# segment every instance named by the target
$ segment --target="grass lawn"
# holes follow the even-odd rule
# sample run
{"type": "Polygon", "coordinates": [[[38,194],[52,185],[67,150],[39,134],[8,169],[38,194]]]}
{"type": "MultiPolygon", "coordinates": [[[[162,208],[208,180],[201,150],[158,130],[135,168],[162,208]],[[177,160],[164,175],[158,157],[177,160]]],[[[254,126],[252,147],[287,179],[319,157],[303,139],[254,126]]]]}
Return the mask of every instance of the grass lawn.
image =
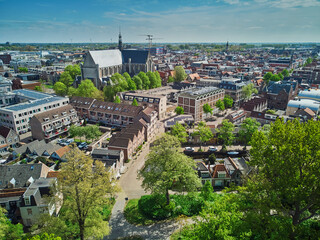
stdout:
{"type": "Polygon", "coordinates": [[[53,89],[53,85],[48,84],[44,84],[43,86],[49,89],[53,89]]]}
{"type": "Polygon", "coordinates": [[[139,211],[138,206],[139,199],[132,199],[128,201],[126,206],[125,207],[124,211],[124,215],[127,221],[132,224],[139,225],[150,225],[156,222],[155,220],[151,220],[146,217],[139,211]]]}

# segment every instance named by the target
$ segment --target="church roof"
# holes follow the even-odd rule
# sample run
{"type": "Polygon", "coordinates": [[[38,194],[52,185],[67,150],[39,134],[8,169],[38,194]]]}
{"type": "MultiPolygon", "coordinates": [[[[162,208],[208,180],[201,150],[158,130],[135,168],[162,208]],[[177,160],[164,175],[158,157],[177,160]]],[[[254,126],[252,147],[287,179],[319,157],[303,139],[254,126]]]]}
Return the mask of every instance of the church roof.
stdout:
{"type": "Polygon", "coordinates": [[[121,51],[117,49],[113,50],[105,50],[89,51],[89,53],[95,63],[95,64],[99,64],[99,67],[107,67],[119,65],[122,65],[122,60],[121,51]]]}
{"type": "Polygon", "coordinates": [[[146,63],[148,58],[148,54],[149,52],[145,50],[133,50],[135,49],[130,50],[126,49],[128,50],[122,50],[123,62],[124,63],[128,63],[129,58],[131,58],[131,63],[145,64],[146,63]]]}

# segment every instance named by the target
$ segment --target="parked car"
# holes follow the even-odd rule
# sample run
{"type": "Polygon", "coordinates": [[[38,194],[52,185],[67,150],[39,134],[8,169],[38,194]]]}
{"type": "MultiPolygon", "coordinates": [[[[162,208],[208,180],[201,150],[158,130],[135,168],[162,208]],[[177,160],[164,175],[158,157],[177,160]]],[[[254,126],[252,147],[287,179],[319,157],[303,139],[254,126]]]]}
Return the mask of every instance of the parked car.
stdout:
{"type": "Polygon", "coordinates": [[[70,138],[72,139],[67,139],[66,141],[67,145],[72,144],[70,143],[74,142],[74,139],[70,138]]]}
{"type": "Polygon", "coordinates": [[[190,152],[194,152],[194,148],[190,147],[185,147],[185,151],[190,152]]]}
{"type": "Polygon", "coordinates": [[[78,146],[79,149],[82,150],[87,150],[88,148],[88,146],[86,142],[81,142],[78,146]]]}
{"type": "Polygon", "coordinates": [[[211,152],[216,152],[217,150],[217,148],[212,146],[209,146],[208,151],[211,152]]]}

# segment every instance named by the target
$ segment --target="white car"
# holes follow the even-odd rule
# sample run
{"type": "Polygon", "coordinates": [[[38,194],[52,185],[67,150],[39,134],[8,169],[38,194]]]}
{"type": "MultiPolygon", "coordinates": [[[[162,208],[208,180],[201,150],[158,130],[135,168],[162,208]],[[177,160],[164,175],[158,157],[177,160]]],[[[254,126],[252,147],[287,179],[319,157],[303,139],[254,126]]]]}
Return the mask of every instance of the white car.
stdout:
{"type": "Polygon", "coordinates": [[[193,152],[194,150],[194,148],[190,147],[185,147],[185,151],[193,152]]]}
{"type": "Polygon", "coordinates": [[[209,146],[208,151],[211,152],[216,152],[217,150],[217,148],[212,146],[209,146]]]}

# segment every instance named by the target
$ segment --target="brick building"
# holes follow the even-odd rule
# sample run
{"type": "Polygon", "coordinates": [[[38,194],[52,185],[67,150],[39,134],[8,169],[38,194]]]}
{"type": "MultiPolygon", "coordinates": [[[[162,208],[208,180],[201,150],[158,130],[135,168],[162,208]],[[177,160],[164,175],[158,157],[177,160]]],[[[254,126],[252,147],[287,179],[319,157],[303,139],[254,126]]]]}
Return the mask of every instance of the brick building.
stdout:
{"type": "Polygon", "coordinates": [[[200,121],[204,118],[203,105],[207,103],[212,107],[214,108],[214,106],[219,99],[223,100],[225,93],[224,89],[220,89],[215,87],[207,87],[205,88],[196,88],[186,91],[182,93],[178,96],[178,106],[183,107],[184,111],[185,114],[189,114],[193,116],[196,122],[200,121]]]}

